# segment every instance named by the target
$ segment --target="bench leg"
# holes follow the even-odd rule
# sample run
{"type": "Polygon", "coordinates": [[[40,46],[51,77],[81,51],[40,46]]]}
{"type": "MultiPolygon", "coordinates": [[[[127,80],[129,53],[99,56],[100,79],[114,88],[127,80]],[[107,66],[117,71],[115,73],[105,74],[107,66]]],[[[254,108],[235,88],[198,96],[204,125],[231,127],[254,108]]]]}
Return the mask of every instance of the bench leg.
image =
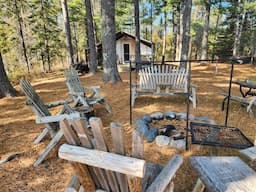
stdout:
{"type": "Polygon", "coordinates": [[[137,96],[136,91],[132,91],[131,100],[131,106],[133,107],[135,103],[135,100],[137,96]]]}
{"type": "Polygon", "coordinates": [[[35,166],[33,167],[37,167],[45,158],[49,153],[58,143],[61,139],[63,135],[62,131],[60,130],[62,129],[60,129],[53,138],[42,153],[40,154],[38,158],[33,165],[35,166]]]}
{"type": "Polygon", "coordinates": [[[203,192],[205,189],[205,187],[201,180],[198,178],[195,186],[192,192],[203,192]]]}
{"type": "Polygon", "coordinates": [[[191,102],[192,100],[193,108],[196,108],[197,103],[195,102],[197,102],[196,93],[196,88],[194,87],[192,87],[192,94],[190,98],[191,102]]]}

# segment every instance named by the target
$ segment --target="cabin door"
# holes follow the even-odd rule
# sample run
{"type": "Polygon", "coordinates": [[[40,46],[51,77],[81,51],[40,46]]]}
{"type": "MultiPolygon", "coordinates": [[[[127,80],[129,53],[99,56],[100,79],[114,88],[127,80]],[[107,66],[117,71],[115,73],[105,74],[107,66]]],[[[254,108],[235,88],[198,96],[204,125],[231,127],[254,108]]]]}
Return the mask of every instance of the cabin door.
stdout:
{"type": "Polygon", "coordinates": [[[129,61],[130,59],[130,51],[129,44],[123,44],[124,52],[124,61],[129,61]]]}

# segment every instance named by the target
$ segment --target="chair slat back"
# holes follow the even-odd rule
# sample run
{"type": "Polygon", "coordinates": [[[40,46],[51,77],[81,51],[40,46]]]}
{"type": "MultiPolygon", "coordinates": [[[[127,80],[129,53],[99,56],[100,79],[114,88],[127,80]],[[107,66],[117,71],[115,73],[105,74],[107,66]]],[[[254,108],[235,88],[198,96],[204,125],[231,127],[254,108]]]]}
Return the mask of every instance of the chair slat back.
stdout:
{"type": "MultiPolygon", "coordinates": [[[[103,132],[103,126],[100,118],[92,117],[94,118],[90,118],[90,122],[92,133],[90,133],[83,120],[75,119],[70,121],[71,125],[65,120],[60,122],[60,126],[68,143],[82,146],[91,149],[93,148],[102,151],[109,152],[110,148],[109,146],[111,143],[107,142],[105,136],[103,132]]],[[[134,184],[137,183],[138,185],[138,178],[128,178],[127,175],[112,171],[95,167],[87,166],[87,168],[90,172],[91,182],[89,187],[94,186],[94,187],[104,189],[110,191],[116,191],[129,192],[132,187],[129,185],[133,185],[133,188],[139,187],[134,184]]],[[[112,144],[113,148],[112,151],[120,155],[126,155],[124,139],[124,133],[123,127],[115,123],[111,123],[111,127],[112,144]]],[[[134,141],[133,147],[136,151],[132,152],[135,156],[143,156],[143,140],[137,140],[139,136],[136,134],[134,141]]],[[[80,172],[76,170],[76,174],[82,174],[84,178],[84,173],[80,172]]]]}
{"type": "Polygon", "coordinates": [[[36,115],[39,115],[43,117],[46,116],[51,116],[51,115],[47,107],[45,106],[43,102],[38,95],[32,86],[29,81],[25,80],[21,80],[20,82],[20,86],[22,90],[27,97],[27,103],[32,104],[33,106],[36,110],[38,114],[36,115]]]}
{"type": "Polygon", "coordinates": [[[188,91],[187,90],[187,83],[188,73],[185,68],[181,68],[176,66],[170,65],[151,65],[153,66],[146,67],[139,70],[139,89],[142,90],[156,90],[157,86],[160,85],[167,85],[171,86],[171,89],[180,90],[184,92],[188,91]]]}
{"type": "Polygon", "coordinates": [[[64,74],[66,78],[66,83],[71,94],[73,95],[77,95],[77,94],[79,95],[84,94],[84,89],[79,78],[78,73],[76,70],[70,69],[72,70],[66,70],[64,73],[64,74]]]}

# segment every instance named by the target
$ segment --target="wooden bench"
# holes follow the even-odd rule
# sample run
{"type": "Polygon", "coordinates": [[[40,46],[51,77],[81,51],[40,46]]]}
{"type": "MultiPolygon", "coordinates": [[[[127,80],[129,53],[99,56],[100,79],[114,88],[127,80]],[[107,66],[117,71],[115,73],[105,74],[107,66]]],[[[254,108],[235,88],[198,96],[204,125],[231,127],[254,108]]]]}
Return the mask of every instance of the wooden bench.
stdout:
{"type": "Polygon", "coordinates": [[[189,98],[192,102],[194,108],[196,108],[196,86],[191,84],[191,90],[188,94],[188,80],[188,72],[185,68],[181,68],[177,66],[171,65],[152,65],[148,66],[139,69],[138,74],[138,83],[133,86],[132,93],[132,106],[134,106],[135,99],[139,96],[144,95],[170,96],[179,95],[185,95],[189,94],[189,98]]]}
{"type": "Polygon", "coordinates": [[[182,157],[179,155],[174,156],[163,169],[159,164],[146,163],[143,159],[143,140],[136,131],[133,132],[132,153],[132,157],[126,156],[125,146],[124,131],[123,127],[115,123],[111,123],[110,127],[112,139],[112,148],[109,147],[111,140],[107,142],[103,130],[102,121],[98,118],[94,117],[89,119],[92,133],[90,131],[81,120],[75,119],[69,122],[65,120],[60,122],[60,126],[66,138],[68,144],[63,144],[59,149],[59,157],[66,160],[71,161],[76,175],[72,177],[66,190],[79,191],[115,191],[119,192],[140,191],[154,192],[173,191],[174,185],[172,181],[176,172],[182,163],[182,157]]]}
{"type": "MultiPolygon", "coordinates": [[[[66,78],[66,83],[69,90],[69,92],[73,98],[74,102],[73,106],[75,110],[76,106],[78,108],[82,106],[85,110],[90,111],[94,110],[93,109],[93,105],[97,103],[102,104],[109,113],[113,112],[112,111],[111,108],[105,99],[101,94],[99,88],[100,90],[100,86],[89,86],[83,87],[79,78],[78,73],[76,70],[66,70],[64,74],[66,78]],[[86,91],[90,92],[87,96],[86,91]]],[[[79,111],[79,109],[76,110],[79,111]]]]}
{"type": "MultiPolygon", "coordinates": [[[[232,95],[230,95],[230,100],[234,101],[246,106],[247,108],[247,112],[252,116],[253,116],[253,112],[252,108],[255,104],[256,106],[256,96],[250,97],[246,97],[248,98],[232,95]]],[[[226,93],[222,93],[220,94],[225,96],[224,100],[223,98],[222,106],[222,110],[224,110],[225,103],[228,98],[228,94],[226,93]]]]}
{"type": "MultiPolygon", "coordinates": [[[[48,109],[54,107],[61,105],[63,105],[63,107],[59,113],[60,114],[73,112],[72,111],[67,105],[67,104],[73,101],[70,99],[62,101],[58,101],[47,104],[44,104],[44,103],[38,95],[28,80],[21,80],[20,83],[21,90],[23,91],[27,98],[26,103],[32,110],[37,117],[47,117],[51,116],[51,114],[48,109]]],[[[46,124],[45,122],[45,127],[39,136],[34,140],[34,144],[37,144],[42,141],[45,136],[49,133],[51,137],[51,141],[50,142],[43,152],[39,155],[38,159],[35,161],[34,165],[35,167],[39,165],[59,141],[63,135],[59,128],[59,124],[56,122],[47,122],[46,124]]]]}

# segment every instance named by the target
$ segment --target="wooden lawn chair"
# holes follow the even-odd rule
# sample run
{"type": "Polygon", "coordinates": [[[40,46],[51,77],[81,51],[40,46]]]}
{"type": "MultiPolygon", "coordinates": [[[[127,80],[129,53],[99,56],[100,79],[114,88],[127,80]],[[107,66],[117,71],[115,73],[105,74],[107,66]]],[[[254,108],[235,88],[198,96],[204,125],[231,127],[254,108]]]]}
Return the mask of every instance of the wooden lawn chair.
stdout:
{"type": "MultiPolygon", "coordinates": [[[[20,86],[27,98],[26,103],[32,110],[37,117],[47,117],[51,116],[51,114],[48,109],[54,107],[61,105],[63,105],[63,107],[59,113],[60,114],[66,113],[70,113],[74,112],[65,104],[72,102],[72,100],[58,101],[52,103],[46,104],[44,104],[40,97],[38,95],[35,91],[31,84],[26,80],[21,80],[20,82],[20,86]]],[[[51,137],[51,141],[50,142],[43,152],[39,155],[38,159],[35,161],[34,166],[37,167],[60,140],[63,135],[62,131],[59,128],[59,124],[56,122],[47,122],[46,124],[45,122],[45,127],[38,137],[34,140],[34,144],[37,144],[42,141],[43,138],[49,133],[51,137]]]]}
{"type": "Polygon", "coordinates": [[[68,144],[63,144],[59,149],[58,153],[60,158],[65,159],[72,162],[76,175],[73,175],[65,191],[91,191],[108,191],[127,192],[131,191],[162,192],[169,192],[173,191],[174,184],[172,181],[176,172],[182,163],[182,157],[179,155],[174,156],[167,164],[164,168],[157,164],[147,163],[143,158],[143,140],[136,131],[133,132],[132,157],[126,156],[125,146],[124,131],[123,127],[115,123],[111,123],[112,148],[109,147],[109,143],[106,143],[106,139],[103,131],[103,127],[100,118],[92,117],[89,121],[93,135],[90,134],[83,121],[76,119],[70,122],[66,120],[60,122],[60,126],[64,134],[68,144]]]}
{"type": "Polygon", "coordinates": [[[100,86],[89,86],[83,87],[79,78],[78,73],[76,70],[66,70],[64,74],[65,74],[66,79],[66,83],[70,93],[73,98],[74,102],[74,108],[82,106],[84,108],[89,110],[90,111],[94,104],[98,103],[103,105],[107,111],[107,112],[112,113],[111,108],[108,104],[105,99],[101,94],[99,88],[100,90],[100,86]],[[86,95],[86,91],[90,91],[90,95],[86,95]]]}
{"type": "Polygon", "coordinates": [[[193,108],[196,108],[196,101],[197,103],[196,94],[196,86],[191,84],[189,93],[188,92],[188,85],[189,71],[184,68],[172,65],[149,65],[151,66],[142,67],[138,71],[138,80],[134,86],[133,84],[132,95],[132,106],[134,106],[135,100],[138,96],[146,95],[167,96],[180,96],[184,95],[189,94],[189,98],[193,105],[193,108]]]}

